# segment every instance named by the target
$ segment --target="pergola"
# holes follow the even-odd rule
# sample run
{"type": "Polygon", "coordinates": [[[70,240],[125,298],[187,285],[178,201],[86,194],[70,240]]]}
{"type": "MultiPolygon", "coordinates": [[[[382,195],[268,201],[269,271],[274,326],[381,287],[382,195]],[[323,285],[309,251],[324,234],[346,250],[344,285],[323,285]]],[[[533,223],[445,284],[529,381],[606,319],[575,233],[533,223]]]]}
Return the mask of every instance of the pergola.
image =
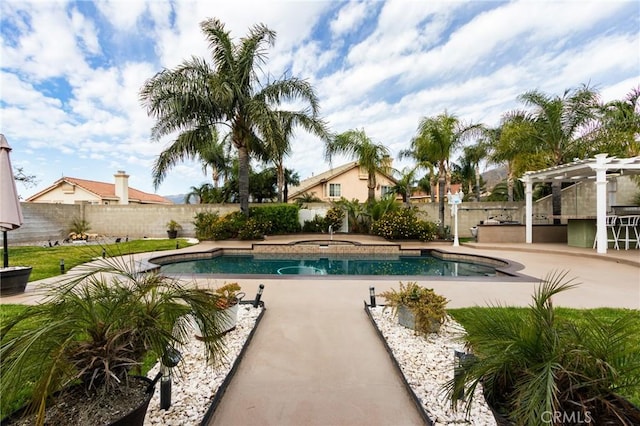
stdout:
{"type": "Polygon", "coordinates": [[[594,158],[576,161],[558,166],[552,167],[537,171],[526,172],[521,180],[525,185],[526,207],[526,243],[532,244],[533,212],[532,188],[534,183],[551,182],[573,182],[594,180],[596,184],[596,241],[597,253],[606,254],[608,246],[606,224],[607,203],[606,199],[607,193],[607,176],[615,176],[640,174],[640,156],[625,158],[608,157],[608,154],[597,154],[594,158]]]}

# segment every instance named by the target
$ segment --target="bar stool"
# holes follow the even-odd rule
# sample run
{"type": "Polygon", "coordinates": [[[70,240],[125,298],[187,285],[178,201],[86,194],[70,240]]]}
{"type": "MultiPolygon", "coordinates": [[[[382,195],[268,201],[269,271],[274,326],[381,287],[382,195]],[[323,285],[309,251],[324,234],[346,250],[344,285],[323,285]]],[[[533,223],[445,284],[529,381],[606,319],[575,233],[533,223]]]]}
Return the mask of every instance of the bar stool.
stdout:
{"type": "MultiPolygon", "coordinates": [[[[614,215],[607,215],[606,218],[606,228],[607,236],[609,236],[609,232],[611,232],[611,238],[608,237],[607,244],[613,241],[615,250],[619,250],[619,236],[620,228],[617,227],[618,223],[618,216],[614,215]]],[[[593,244],[593,249],[595,249],[597,244],[597,232],[593,244]]]]}
{"type": "Polygon", "coordinates": [[[637,228],[640,222],[640,215],[628,215],[626,216],[618,216],[619,231],[619,242],[624,241],[625,245],[625,250],[629,250],[629,242],[635,242],[635,248],[640,248],[640,235],[637,228]],[[624,239],[622,239],[622,232],[624,228],[624,239]]]}

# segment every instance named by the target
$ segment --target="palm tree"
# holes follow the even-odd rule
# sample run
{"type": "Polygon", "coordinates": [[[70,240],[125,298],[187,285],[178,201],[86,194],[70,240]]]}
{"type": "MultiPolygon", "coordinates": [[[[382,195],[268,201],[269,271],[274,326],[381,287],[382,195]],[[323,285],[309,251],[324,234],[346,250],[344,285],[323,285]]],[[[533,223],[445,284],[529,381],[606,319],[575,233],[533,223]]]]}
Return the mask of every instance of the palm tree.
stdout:
{"type": "Polygon", "coordinates": [[[623,100],[614,100],[603,105],[600,110],[598,119],[593,133],[595,138],[592,150],[593,154],[605,152],[613,156],[628,157],[635,156],[640,154],[640,86],[631,90],[623,100]]]}
{"type": "Polygon", "coordinates": [[[178,139],[183,135],[194,131],[212,134],[212,128],[223,125],[228,127],[232,143],[238,152],[239,168],[238,180],[240,209],[243,214],[248,215],[249,185],[249,164],[251,156],[260,151],[265,136],[259,132],[268,128],[278,106],[285,100],[308,105],[304,109],[290,113],[299,116],[318,117],[318,100],[312,87],[308,82],[295,78],[284,78],[280,80],[261,82],[257,74],[266,59],[266,49],[274,43],[276,34],[263,24],[254,25],[245,37],[236,44],[222,22],[211,17],[200,24],[211,49],[213,65],[209,64],[204,58],[193,57],[172,70],[165,69],[144,83],[140,97],[149,114],[157,120],[151,132],[155,140],[179,131],[178,139]]]}
{"type": "Polygon", "coordinates": [[[540,154],[536,152],[535,145],[528,143],[530,135],[533,131],[532,122],[525,113],[518,111],[513,111],[504,115],[501,120],[499,127],[487,130],[488,158],[488,162],[500,165],[505,165],[507,169],[507,179],[506,184],[508,201],[514,201],[514,184],[516,177],[521,175],[535,164],[537,168],[545,167],[539,161],[540,154]]]}
{"type": "Polygon", "coordinates": [[[423,117],[420,122],[416,136],[411,140],[410,155],[422,164],[429,163],[436,165],[438,169],[438,180],[439,218],[440,222],[439,227],[440,233],[444,233],[444,198],[450,170],[450,157],[462,144],[467,139],[481,134],[483,127],[479,124],[463,124],[456,116],[445,112],[435,117],[423,117]]]}
{"type": "Polygon", "coordinates": [[[475,144],[465,147],[463,151],[463,159],[462,163],[471,169],[472,169],[474,177],[474,189],[476,201],[480,201],[481,191],[480,162],[486,159],[488,152],[487,143],[483,140],[479,140],[475,144]]]}
{"type": "Polygon", "coordinates": [[[374,143],[366,134],[363,130],[349,130],[334,137],[326,146],[326,156],[327,160],[331,161],[332,156],[336,154],[345,154],[357,161],[360,167],[366,170],[368,177],[368,195],[367,202],[373,202],[375,199],[376,177],[376,172],[386,170],[387,162],[389,155],[389,150],[384,145],[374,143]]]}
{"type": "Polygon", "coordinates": [[[403,202],[408,207],[410,203],[410,198],[413,190],[417,183],[417,173],[420,167],[420,165],[409,168],[405,168],[401,171],[396,170],[395,173],[398,177],[396,180],[397,183],[391,189],[393,192],[402,196],[403,202]]]}
{"type": "Polygon", "coordinates": [[[265,141],[264,150],[262,153],[263,160],[273,162],[276,169],[277,183],[277,202],[286,202],[285,192],[285,176],[284,157],[290,153],[291,141],[296,126],[299,126],[323,139],[325,142],[329,140],[329,133],[324,122],[316,117],[310,116],[306,114],[298,114],[285,111],[278,111],[273,114],[272,119],[267,127],[261,129],[261,133],[265,135],[265,141]]]}
{"type": "Polygon", "coordinates": [[[157,188],[166,176],[168,170],[180,162],[190,159],[200,159],[203,163],[203,170],[209,164],[214,170],[214,183],[215,181],[215,170],[226,161],[223,158],[224,148],[219,140],[217,128],[213,127],[200,126],[200,127],[187,130],[180,134],[173,142],[173,143],[160,154],[154,163],[152,173],[154,187],[157,188]]]}
{"type": "MultiPolygon", "coordinates": [[[[595,119],[598,105],[598,93],[587,86],[583,86],[577,89],[566,90],[562,96],[551,96],[536,90],[527,92],[519,96],[519,100],[533,110],[527,116],[533,126],[529,135],[529,142],[544,159],[547,167],[557,166],[572,161],[576,158],[583,158],[588,152],[587,138],[585,138],[589,124],[595,119]]],[[[552,187],[552,195],[553,215],[558,217],[561,213],[561,182],[553,182],[552,187]]],[[[559,219],[554,219],[554,223],[559,223],[559,219]]]]}

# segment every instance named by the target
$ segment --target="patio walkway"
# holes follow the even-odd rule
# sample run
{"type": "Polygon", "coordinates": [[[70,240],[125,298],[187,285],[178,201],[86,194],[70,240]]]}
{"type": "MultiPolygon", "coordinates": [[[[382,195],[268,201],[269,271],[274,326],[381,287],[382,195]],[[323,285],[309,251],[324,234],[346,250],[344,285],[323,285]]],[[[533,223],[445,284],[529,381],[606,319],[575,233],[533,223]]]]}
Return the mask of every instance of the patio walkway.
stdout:
{"type": "MultiPolygon", "coordinates": [[[[374,285],[377,293],[398,285],[398,278],[384,277],[374,280],[352,279],[301,280],[289,278],[279,279],[237,279],[250,299],[260,283],[266,284],[263,296],[267,311],[240,367],[209,424],[214,425],[408,425],[422,424],[420,417],[363,310],[363,301],[368,299],[368,287],[374,285]]],[[[640,309],[640,250],[622,251],[611,250],[605,255],[596,255],[595,250],[571,248],[565,245],[547,244],[515,244],[493,245],[467,244],[455,248],[448,244],[423,244],[411,243],[402,246],[417,246],[508,259],[524,266],[520,273],[539,279],[552,271],[564,270],[582,284],[577,288],[554,297],[555,305],[580,308],[613,307],[640,309]]],[[[433,288],[450,300],[449,307],[484,305],[488,302],[525,306],[529,303],[536,281],[516,281],[502,282],[460,278],[453,281],[426,279],[419,283],[433,288]]],[[[2,303],[32,303],[36,300],[32,290],[40,283],[30,284],[25,295],[0,298],[2,303]]],[[[230,247],[245,246],[250,243],[234,242],[207,243],[181,250],[196,251],[222,246],[230,247]]],[[[287,237],[270,237],[268,242],[289,243],[287,237]]],[[[207,283],[217,287],[230,279],[211,279],[207,283]]],[[[374,239],[368,237],[357,237],[361,241],[374,239]]]]}

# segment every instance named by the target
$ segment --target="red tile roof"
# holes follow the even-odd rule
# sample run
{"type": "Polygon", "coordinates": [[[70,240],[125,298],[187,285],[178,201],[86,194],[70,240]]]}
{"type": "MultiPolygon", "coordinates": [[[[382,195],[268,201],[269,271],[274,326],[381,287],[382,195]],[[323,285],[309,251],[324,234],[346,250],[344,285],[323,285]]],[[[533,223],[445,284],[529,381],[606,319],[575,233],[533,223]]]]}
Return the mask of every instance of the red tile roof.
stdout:
{"type": "MultiPolygon", "coordinates": [[[[110,199],[117,200],[118,198],[115,193],[115,184],[88,180],[70,177],[63,177],[57,181],[51,186],[40,192],[28,198],[26,201],[30,201],[59,186],[65,182],[82,188],[90,192],[103,199],[110,199]]],[[[159,195],[146,193],[142,191],[129,187],[129,191],[128,196],[130,201],[146,204],[173,204],[171,201],[159,195]]]]}

